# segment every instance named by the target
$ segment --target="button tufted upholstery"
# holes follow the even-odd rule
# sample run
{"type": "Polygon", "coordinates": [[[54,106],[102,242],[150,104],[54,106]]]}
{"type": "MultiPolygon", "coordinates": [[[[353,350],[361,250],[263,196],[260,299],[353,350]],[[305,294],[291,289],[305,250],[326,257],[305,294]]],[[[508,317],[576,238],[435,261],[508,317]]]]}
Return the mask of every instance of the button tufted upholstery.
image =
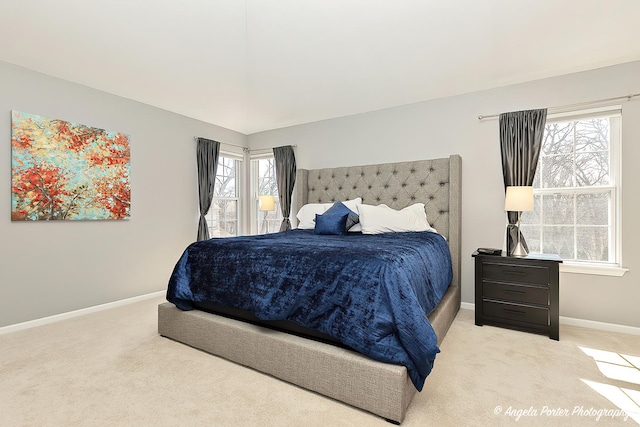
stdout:
{"type": "Polygon", "coordinates": [[[428,222],[448,239],[449,232],[449,183],[450,179],[449,158],[426,160],[363,166],[345,167],[298,171],[298,207],[308,203],[325,203],[337,200],[343,201],[362,196],[363,203],[374,205],[383,203],[395,209],[401,209],[417,202],[425,203],[428,222]]]}

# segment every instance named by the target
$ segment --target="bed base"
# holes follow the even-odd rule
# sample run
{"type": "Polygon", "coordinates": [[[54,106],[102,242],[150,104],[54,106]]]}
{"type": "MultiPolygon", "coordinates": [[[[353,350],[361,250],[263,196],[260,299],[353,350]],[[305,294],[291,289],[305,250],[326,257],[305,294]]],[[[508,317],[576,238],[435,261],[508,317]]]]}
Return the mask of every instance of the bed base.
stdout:
{"type": "MultiPolygon", "coordinates": [[[[405,367],[376,361],[351,350],[202,311],[196,310],[183,312],[170,303],[161,303],[158,308],[158,331],[161,335],[283,380],[378,415],[394,423],[401,423],[416,391],[408,375],[405,367]]],[[[438,344],[442,341],[460,306],[460,296],[459,287],[450,287],[437,309],[429,317],[438,337],[438,344]]]]}

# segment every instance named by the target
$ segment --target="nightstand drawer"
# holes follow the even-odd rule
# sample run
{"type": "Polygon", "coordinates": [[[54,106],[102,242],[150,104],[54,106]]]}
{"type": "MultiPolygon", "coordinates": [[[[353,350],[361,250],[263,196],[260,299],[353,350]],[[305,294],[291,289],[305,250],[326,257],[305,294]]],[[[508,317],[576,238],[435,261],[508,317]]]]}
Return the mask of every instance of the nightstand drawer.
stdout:
{"type": "Polygon", "coordinates": [[[479,326],[489,324],[533,332],[548,334],[551,339],[559,340],[559,264],[563,262],[559,256],[551,254],[530,254],[525,257],[512,257],[504,255],[485,255],[477,251],[472,254],[475,259],[475,324],[479,326]]]}
{"type": "Polygon", "coordinates": [[[502,302],[488,301],[483,301],[483,315],[498,318],[539,325],[548,325],[548,308],[544,307],[536,307],[502,302]]]}
{"type": "Polygon", "coordinates": [[[483,279],[486,279],[502,281],[514,281],[523,283],[544,284],[549,284],[549,268],[542,266],[532,266],[498,263],[484,262],[482,267],[483,269],[483,279]]]}
{"type": "Polygon", "coordinates": [[[520,285],[492,282],[485,282],[483,284],[483,290],[482,294],[485,298],[537,304],[548,306],[549,302],[549,288],[541,286],[520,285]]]}

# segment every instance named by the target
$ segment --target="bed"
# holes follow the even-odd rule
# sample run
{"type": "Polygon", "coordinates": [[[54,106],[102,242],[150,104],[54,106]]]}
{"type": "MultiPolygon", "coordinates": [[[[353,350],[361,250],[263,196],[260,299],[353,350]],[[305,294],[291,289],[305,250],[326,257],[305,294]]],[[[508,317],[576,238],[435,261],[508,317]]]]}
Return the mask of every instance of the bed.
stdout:
{"type": "MultiPolygon", "coordinates": [[[[325,342],[324,337],[306,337],[307,331],[285,331],[290,325],[263,325],[236,312],[221,312],[217,306],[197,306],[195,310],[182,311],[170,303],[162,303],[158,309],[158,330],[161,335],[249,367],[376,414],[396,423],[400,423],[416,391],[415,378],[403,365],[378,361],[345,347],[325,342]]],[[[401,209],[418,202],[425,203],[428,221],[448,241],[453,277],[439,304],[428,316],[439,346],[460,306],[460,192],[461,158],[455,154],[448,158],[387,164],[298,171],[296,185],[297,205],[302,206],[308,203],[327,203],[361,197],[363,203],[370,205],[386,204],[395,209],[401,209]]]]}

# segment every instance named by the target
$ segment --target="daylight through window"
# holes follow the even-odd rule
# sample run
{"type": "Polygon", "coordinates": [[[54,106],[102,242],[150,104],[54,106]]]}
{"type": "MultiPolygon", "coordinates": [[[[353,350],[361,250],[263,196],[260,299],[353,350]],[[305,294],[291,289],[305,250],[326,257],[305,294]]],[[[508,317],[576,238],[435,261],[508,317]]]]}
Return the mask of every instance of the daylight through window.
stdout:
{"type": "Polygon", "coordinates": [[[276,180],[275,161],[272,155],[270,156],[263,156],[252,160],[252,173],[254,178],[255,192],[256,196],[255,200],[256,224],[258,234],[264,234],[278,232],[283,219],[280,207],[279,198],[276,180]],[[273,196],[274,202],[273,210],[270,206],[261,206],[259,196],[273,196]]]}
{"type": "Polygon", "coordinates": [[[534,211],[522,213],[522,230],[531,252],[556,253],[565,260],[615,264],[619,263],[618,234],[619,161],[621,120],[620,109],[602,112],[549,118],[546,125],[542,148],[534,181],[534,211]]]}
{"type": "Polygon", "coordinates": [[[241,161],[231,155],[226,155],[221,153],[219,157],[214,190],[214,197],[209,211],[206,217],[209,227],[210,237],[227,237],[240,235],[238,230],[240,208],[239,207],[240,188],[239,175],[241,161]]]}

